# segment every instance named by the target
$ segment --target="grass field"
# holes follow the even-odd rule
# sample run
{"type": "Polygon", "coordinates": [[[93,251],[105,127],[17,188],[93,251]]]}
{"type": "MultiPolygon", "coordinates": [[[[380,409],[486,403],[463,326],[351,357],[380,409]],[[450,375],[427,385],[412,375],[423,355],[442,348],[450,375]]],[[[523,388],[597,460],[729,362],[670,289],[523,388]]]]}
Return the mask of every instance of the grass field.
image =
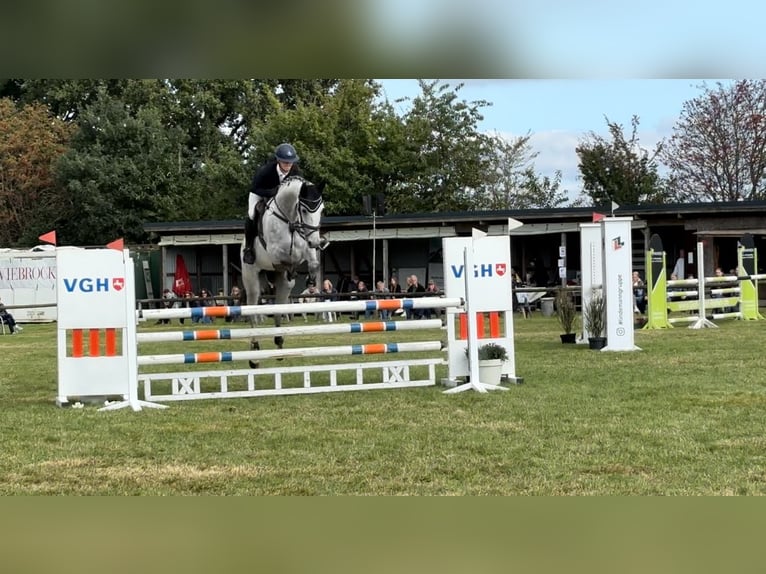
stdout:
{"type": "MultiPolygon", "coordinates": [[[[525,384],[509,386],[509,392],[443,394],[443,387],[171,403],[168,410],[98,412],[96,406],[74,409],[56,408],[56,325],[29,325],[17,336],[0,336],[0,428],[3,444],[0,460],[0,494],[235,495],[758,495],[766,493],[766,437],[763,426],[766,389],[762,353],[766,339],[766,322],[720,322],[720,329],[692,330],[682,327],[664,331],[636,331],[637,353],[601,353],[580,345],[561,345],[557,320],[536,315],[527,321],[515,316],[517,373],[525,384]]],[[[183,350],[245,350],[245,341],[187,343],[183,350]]],[[[444,339],[444,331],[396,333],[396,340],[444,339]]],[[[323,336],[321,345],[349,345],[349,335],[323,336]]],[[[353,342],[382,342],[387,334],[369,334],[353,342]]],[[[161,345],[160,352],[179,352],[178,343],[161,345]]],[[[306,339],[290,338],[286,346],[304,346],[306,339]]]]}

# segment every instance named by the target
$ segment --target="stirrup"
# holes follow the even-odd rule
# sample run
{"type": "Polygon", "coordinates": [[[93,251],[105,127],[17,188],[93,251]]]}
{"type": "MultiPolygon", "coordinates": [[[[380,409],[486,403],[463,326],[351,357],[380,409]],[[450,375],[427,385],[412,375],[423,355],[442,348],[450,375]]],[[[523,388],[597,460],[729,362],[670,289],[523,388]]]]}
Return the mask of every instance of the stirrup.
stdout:
{"type": "Polygon", "coordinates": [[[251,265],[255,262],[255,256],[254,251],[252,247],[247,247],[243,252],[242,259],[243,263],[251,265]]]}

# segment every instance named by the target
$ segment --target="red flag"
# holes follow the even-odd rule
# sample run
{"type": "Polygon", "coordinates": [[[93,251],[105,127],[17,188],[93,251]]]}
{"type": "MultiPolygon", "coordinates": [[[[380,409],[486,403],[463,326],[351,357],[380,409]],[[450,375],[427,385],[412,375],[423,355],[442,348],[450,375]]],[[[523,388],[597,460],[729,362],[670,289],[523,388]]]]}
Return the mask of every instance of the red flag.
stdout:
{"type": "Polygon", "coordinates": [[[191,280],[184,260],[181,254],[177,254],[176,259],[176,264],[174,280],[173,291],[178,297],[182,297],[186,292],[191,291],[191,280]]]}
{"type": "Polygon", "coordinates": [[[598,222],[602,220],[606,217],[604,214],[593,212],[592,215],[592,222],[598,222]]]}
{"type": "Polygon", "coordinates": [[[121,251],[124,249],[124,243],[123,238],[119,238],[111,242],[106,245],[107,248],[116,250],[121,251]]]}
{"type": "Polygon", "coordinates": [[[55,246],[57,243],[55,230],[54,230],[39,236],[39,240],[51,244],[55,246]]]}

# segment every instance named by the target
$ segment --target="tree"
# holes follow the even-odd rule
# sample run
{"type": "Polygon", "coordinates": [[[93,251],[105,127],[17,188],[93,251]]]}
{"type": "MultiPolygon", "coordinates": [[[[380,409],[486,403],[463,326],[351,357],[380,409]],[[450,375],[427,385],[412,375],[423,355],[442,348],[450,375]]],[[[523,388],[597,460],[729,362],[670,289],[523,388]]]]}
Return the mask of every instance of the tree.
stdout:
{"type": "Polygon", "coordinates": [[[622,125],[610,121],[605,117],[612,141],[592,132],[575,148],[579,159],[579,169],[582,176],[585,193],[590,197],[594,205],[608,205],[613,201],[622,205],[637,205],[643,203],[659,203],[664,201],[664,184],[658,172],[659,166],[658,156],[662,149],[663,143],[659,143],[652,152],[640,146],[637,130],[639,125],[639,118],[635,115],[631,120],[632,132],[629,140],[625,139],[622,125]]]}
{"type": "Polygon", "coordinates": [[[560,171],[555,172],[553,179],[535,173],[533,162],[538,154],[532,151],[530,145],[530,133],[510,140],[499,134],[489,134],[486,141],[486,151],[489,156],[489,166],[483,185],[476,191],[472,207],[476,209],[502,210],[511,209],[550,208],[559,206],[567,201],[567,192],[559,189],[562,175],[560,171]]]}
{"type": "Polygon", "coordinates": [[[548,209],[560,207],[568,201],[567,191],[560,189],[562,174],[560,170],[555,171],[553,178],[536,174],[534,168],[530,166],[522,172],[522,179],[512,207],[516,209],[526,209],[535,208],[548,209]]]}
{"type": "Polygon", "coordinates": [[[403,131],[390,106],[377,100],[379,88],[372,80],[338,80],[332,90],[312,92],[311,103],[305,103],[306,96],[297,99],[293,96],[285,103],[276,92],[270,96],[271,111],[260,118],[255,118],[251,127],[251,171],[273,154],[276,143],[288,141],[295,145],[301,158],[300,165],[308,179],[327,182],[325,213],[329,215],[359,214],[362,209],[362,199],[364,195],[384,192],[399,171],[399,162],[394,159],[402,151],[403,131]]]}
{"type": "Polygon", "coordinates": [[[715,90],[703,84],[704,94],[685,103],[680,117],[673,130],[673,134],[663,154],[663,158],[671,171],[673,197],[679,201],[733,201],[766,199],[766,80],[741,80],[727,86],[717,82],[715,90]]]}
{"type": "Polygon", "coordinates": [[[64,152],[72,130],[66,123],[51,116],[45,106],[38,104],[23,105],[19,107],[7,97],[0,100],[0,211],[3,215],[3,223],[0,227],[0,246],[18,246],[35,244],[40,233],[50,231],[49,221],[61,209],[62,201],[60,190],[56,186],[53,173],[53,164],[64,152]]]}
{"type": "Polygon", "coordinates": [[[486,181],[487,175],[493,168],[488,150],[488,138],[478,131],[477,124],[482,118],[480,110],[492,104],[483,100],[468,102],[459,98],[459,92],[464,84],[458,84],[453,88],[447,83],[420,80],[421,94],[413,99],[411,108],[402,118],[404,130],[403,153],[398,159],[401,178],[391,184],[387,202],[393,212],[432,212],[465,210],[471,207],[475,190],[480,189],[486,181]]]}
{"type": "Polygon", "coordinates": [[[124,237],[127,242],[138,243],[145,241],[143,226],[144,221],[171,220],[177,213],[192,212],[204,213],[204,207],[189,188],[185,188],[184,163],[178,152],[185,145],[183,129],[164,126],[157,108],[148,106],[132,112],[123,100],[103,94],[101,98],[81,112],[77,122],[79,129],[57,166],[57,177],[66,194],[68,205],[60,214],[56,227],[64,243],[84,245],[104,244],[118,237],[124,237]]]}

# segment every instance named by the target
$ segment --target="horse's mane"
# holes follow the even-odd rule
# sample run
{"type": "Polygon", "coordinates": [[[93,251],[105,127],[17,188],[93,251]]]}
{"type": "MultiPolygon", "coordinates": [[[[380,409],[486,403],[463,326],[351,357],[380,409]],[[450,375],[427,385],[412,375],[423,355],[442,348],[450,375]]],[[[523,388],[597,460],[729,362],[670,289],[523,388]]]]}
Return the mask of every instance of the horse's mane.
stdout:
{"type": "Polygon", "coordinates": [[[316,211],[322,203],[322,195],[315,185],[300,175],[293,175],[285,178],[280,185],[279,192],[288,191],[292,194],[296,194],[301,204],[310,211],[316,211]]]}
{"type": "Polygon", "coordinates": [[[311,183],[302,176],[298,175],[292,175],[287,177],[281,182],[280,187],[280,191],[283,187],[286,188],[297,188],[298,191],[300,191],[300,187],[305,183],[311,183]]]}

